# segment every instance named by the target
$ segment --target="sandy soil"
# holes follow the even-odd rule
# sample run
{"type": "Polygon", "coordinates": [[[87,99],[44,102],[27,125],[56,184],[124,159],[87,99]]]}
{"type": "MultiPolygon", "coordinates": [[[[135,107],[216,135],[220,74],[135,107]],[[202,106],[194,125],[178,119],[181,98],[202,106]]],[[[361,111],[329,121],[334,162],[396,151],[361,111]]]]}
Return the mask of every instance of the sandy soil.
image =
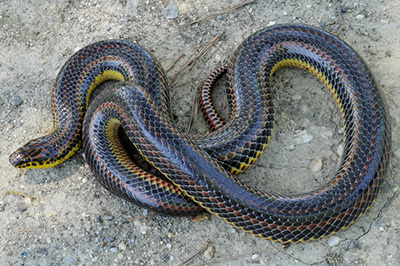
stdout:
{"type": "MultiPolygon", "coordinates": [[[[93,0],[89,1],[67,0],[46,1],[11,0],[0,2],[0,136],[0,265],[179,265],[192,256],[209,241],[208,247],[214,251],[207,255],[202,250],[188,265],[395,265],[400,259],[400,243],[399,180],[400,140],[398,135],[400,110],[399,83],[400,3],[396,0],[338,1],[342,8],[339,32],[336,1],[315,0],[295,1],[257,1],[223,15],[192,24],[190,22],[216,13],[240,1],[173,0],[179,11],[176,19],[166,19],[162,12],[170,1],[120,0],[93,0]],[[136,42],[154,53],[164,67],[170,66],[177,58],[182,57],[167,73],[172,80],[180,68],[216,36],[220,37],[191,70],[180,74],[172,83],[173,104],[178,126],[184,130],[191,119],[193,96],[202,80],[231,53],[251,33],[266,26],[281,23],[306,23],[336,34],[350,44],[366,60],[386,96],[392,118],[394,151],[383,190],[370,210],[352,226],[333,237],[286,247],[251,236],[233,228],[215,217],[199,222],[194,222],[187,218],[154,215],[111,194],[100,186],[94,179],[80,152],[61,166],[45,170],[15,170],[8,162],[9,154],[30,139],[50,132],[52,125],[50,102],[52,84],[63,63],[78,49],[97,40],[119,38],[136,42]]],[[[255,166],[243,175],[243,180],[265,190],[283,193],[306,192],[326,182],[335,172],[340,157],[337,152],[341,145],[340,116],[332,100],[321,84],[307,74],[296,70],[282,70],[273,78],[277,109],[277,121],[273,139],[266,152],[255,166]],[[310,164],[317,159],[322,160],[322,170],[316,173],[311,172],[310,164]],[[309,143],[296,143],[296,137],[303,135],[313,137],[309,143]]],[[[204,127],[204,123],[198,122],[193,130],[204,127]]],[[[222,109],[225,102],[217,99],[222,109]]]]}

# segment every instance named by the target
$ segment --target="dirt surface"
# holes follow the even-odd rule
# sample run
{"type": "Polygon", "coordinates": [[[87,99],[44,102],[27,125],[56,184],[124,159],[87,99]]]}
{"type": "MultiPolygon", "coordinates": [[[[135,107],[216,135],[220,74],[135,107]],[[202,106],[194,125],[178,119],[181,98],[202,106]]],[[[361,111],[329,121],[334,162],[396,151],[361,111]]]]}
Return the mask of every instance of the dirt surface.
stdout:
{"type": "MultiPolygon", "coordinates": [[[[192,256],[191,265],[395,265],[400,259],[400,201],[398,196],[400,151],[399,127],[400,107],[399,87],[400,57],[400,2],[396,0],[327,1],[319,0],[257,1],[224,14],[193,24],[189,22],[217,13],[240,2],[202,0],[172,1],[180,13],[173,19],[167,19],[163,13],[170,1],[129,0],[111,1],[102,0],[82,1],[74,0],[36,1],[13,0],[0,2],[0,135],[0,265],[179,265],[192,256]],[[196,223],[185,217],[167,217],[153,214],[112,195],[96,182],[80,152],[61,166],[44,170],[15,170],[8,162],[8,155],[29,140],[49,132],[52,126],[51,87],[60,68],[75,51],[92,42],[105,39],[118,38],[138,43],[155,54],[165,68],[182,57],[167,73],[171,80],[174,111],[180,128],[185,131],[192,115],[192,99],[202,81],[211,70],[223,63],[225,59],[247,36],[264,27],[282,23],[301,23],[315,26],[337,35],[351,45],[367,62],[386,96],[392,120],[393,134],[393,154],[383,191],[368,212],[349,228],[334,236],[317,241],[285,246],[260,239],[233,228],[214,216],[196,223]],[[174,79],[180,68],[216,36],[220,36],[206,55],[195,61],[195,66],[182,72],[174,79]],[[196,253],[208,242],[209,251],[196,253]],[[342,7],[339,17],[337,4],[342,7]]],[[[282,70],[273,77],[277,116],[273,139],[266,152],[258,163],[243,175],[242,179],[261,189],[282,193],[306,192],[323,184],[333,176],[339,161],[342,141],[340,116],[333,101],[321,84],[307,74],[296,70],[282,70]],[[322,160],[322,170],[312,172],[313,160],[322,160]]],[[[196,122],[192,131],[202,130],[204,123],[196,122]]],[[[219,96],[216,100],[222,109],[226,106],[219,96]]]]}

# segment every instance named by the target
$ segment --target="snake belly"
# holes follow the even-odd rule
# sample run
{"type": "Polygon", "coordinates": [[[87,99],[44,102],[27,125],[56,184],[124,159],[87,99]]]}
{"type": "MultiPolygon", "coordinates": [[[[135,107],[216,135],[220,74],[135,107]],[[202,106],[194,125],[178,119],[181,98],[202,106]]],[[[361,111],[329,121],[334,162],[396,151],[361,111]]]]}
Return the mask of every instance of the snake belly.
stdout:
{"type": "MultiPolygon", "coordinates": [[[[195,211],[196,207],[190,200],[234,226],[252,234],[266,239],[286,243],[313,240],[335,233],[350,225],[368,209],[381,189],[389,158],[391,135],[388,111],[383,96],[364,62],[351,48],[338,38],[313,27],[298,25],[281,25],[257,31],[241,44],[228,65],[228,92],[232,93],[230,104],[232,112],[230,120],[214,132],[206,136],[192,138],[181,133],[174,127],[169,106],[169,90],[162,68],[149,53],[137,46],[128,51],[131,44],[119,41],[104,41],[85,48],[72,57],[60,72],[53,93],[53,107],[55,111],[55,127],[53,132],[43,138],[29,143],[11,155],[10,160],[13,165],[24,167],[51,166],[66,159],[79,147],[82,123],[89,96],[95,85],[109,78],[127,82],[99,94],[90,105],[83,126],[83,140],[85,153],[90,166],[101,183],[116,194],[135,202],[131,197],[143,197],[135,194],[154,186],[146,196],[168,194],[173,197],[179,193],[181,202],[170,212],[195,211]],[[275,71],[284,67],[296,67],[311,73],[325,85],[335,100],[342,114],[344,130],[344,154],[336,175],[324,186],[314,191],[298,195],[280,195],[262,192],[239,181],[233,174],[243,171],[258,158],[271,137],[273,114],[269,86],[270,78],[275,71]],[[147,183],[148,176],[133,166],[128,152],[116,136],[121,129],[145,159],[173,184],[166,185],[165,179],[154,179],[147,183]],[[139,185],[130,183],[132,179],[121,174],[133,173],[142,178],[139,185]],[[133,60],[120,56],[133,53],[133,60]],[[98,54],[108,62],[100,64],[98,54]],[[87,58],[87,62],[81,64],[77,61],[87,58]],[[86,71],[87,66],[99,71],[86,71]],[[58,145],[64,149],[49,148],[58,145]],[[122,171],[114,170],[117,164],[122,171]],[[39,156],[46,160],[36,160],[39,156]]],[[[162,205],[168,208],[178,199],[169,197],[162,205]]],[[[161,204],[154,200],[157,207],[161,204]]]]}

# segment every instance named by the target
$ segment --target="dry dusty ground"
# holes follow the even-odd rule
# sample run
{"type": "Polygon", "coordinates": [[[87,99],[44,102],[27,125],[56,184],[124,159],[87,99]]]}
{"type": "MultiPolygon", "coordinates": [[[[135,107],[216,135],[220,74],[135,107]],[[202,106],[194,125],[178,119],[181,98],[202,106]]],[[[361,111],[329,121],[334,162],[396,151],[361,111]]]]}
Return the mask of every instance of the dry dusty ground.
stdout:
{"type": "MultiPolygon", "coordinates": [[[[69,0],[2,0],[0,4],[0,136],[0,265],[178,265],[195,254],[208,240],[215,251],[210,260],[201,252],[188,264],[200,265],[395,265],[400,259],[399,170],[400,153],[399,124],[400,105],[399,71],[400,3],[396,0],[329,1],[323,0],[256,1],[236,10],[193,24],[189,22],[214,14],[240,1],[182,0],[171,1],[178,7],[179,15],[174,19],[166,19],[162,12],[169,4],[169,0],[93,0],[87,1],[69,0]],[[220,64],[250,33],[275,23],[305,23],[336,33],[339,20],[336,4],[341,4],[340,29],[336,34],[355,48],[366,61],[382,87],[390,109],[393,129],[393,154],[382,193],[366,215],[336,237],[287,247],[256,238],[233,228],[215,217],[199,222],[193,222],[188,218],[175,218],[153,215],[110,194],[95,181],[80,153],[58,167],[45,170],[21,170],[12,168],[8,161],[9,154],[30,139],[50,132],[52,124],[50,101],[52,84],[61,66],[76,50],[92,42],[104,39],[119,38],[136,42],[154,53],[164,67],[171,65],[176,58],[182,57],[167,74],[172,79],[185,62],[194,56],[215,36],[220,37],[205,56],[198,60],[190,72],[181,73],[175,81],[172,89],[174,110],[179,128],[185,129],[190,119],[193,95],[208,72],[220,64]]],[[[303,192],[323,184],[334,174],[339,158],[337,151],[341,144],[340,117],[330,96],[314,78],[297,70],[282,70],[273,79],[277,109],[277,121],[273,139],[266,153],[258,163],[244,175],[243,179],[260,188],[281,193],[303,192]],[[314,174],[310,168],[311,161],[319,158],[323,161],[322,170],[314,174]],[[300,134],[314,137],[308,144],[296,143],[294,139],[300,134]]]]}

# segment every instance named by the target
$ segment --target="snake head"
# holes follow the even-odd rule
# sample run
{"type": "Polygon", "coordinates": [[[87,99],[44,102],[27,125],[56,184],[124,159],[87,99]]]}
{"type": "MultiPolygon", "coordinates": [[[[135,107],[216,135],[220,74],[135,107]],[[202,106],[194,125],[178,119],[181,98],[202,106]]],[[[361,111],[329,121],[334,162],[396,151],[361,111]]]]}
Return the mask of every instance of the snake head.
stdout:
{"type": "Polygon", "coordinates": [[[57,165],[49,158],[52,158],[51,154],[52,152],[42,145],[44,143],[39,139],[35,139],[30,141],[23,146],[18,149],[9,156],[9,160],[12,165],[17,168],[48,168],[57,165]]]}

